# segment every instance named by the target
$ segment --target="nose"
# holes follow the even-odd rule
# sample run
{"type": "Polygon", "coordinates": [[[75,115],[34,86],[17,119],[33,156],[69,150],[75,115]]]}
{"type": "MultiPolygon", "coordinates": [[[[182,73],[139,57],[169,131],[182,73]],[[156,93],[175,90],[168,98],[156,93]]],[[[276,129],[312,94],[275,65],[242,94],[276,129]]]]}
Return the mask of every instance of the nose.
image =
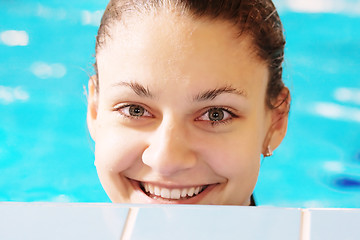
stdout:
{"type": "Polygon", "coordinates": [[[142,154],[142,161],[161,176],[172,176],[182,171],[188,170],[195,166],[196,162],[196,156],[194,152],[191,148],[188,134],[184,125],[182,122],[177,122],[170,119],[164,119],[152,134],[149,139],[148,146],[142,154]]]}

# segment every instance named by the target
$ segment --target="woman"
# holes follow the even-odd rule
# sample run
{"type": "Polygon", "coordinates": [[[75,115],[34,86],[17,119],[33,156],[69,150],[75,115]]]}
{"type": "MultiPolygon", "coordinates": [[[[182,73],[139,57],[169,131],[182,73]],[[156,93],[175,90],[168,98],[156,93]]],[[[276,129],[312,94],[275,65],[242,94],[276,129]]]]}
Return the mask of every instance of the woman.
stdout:
{"type": "Polygon", "coordinates": [[[91,135],[95,142],[95,164],[103,187],[113,202],[130,203],[252,205],[252,193],[258,177],[261,155],[268,156],[278,147],[285,135],[287,126],[287,118],[290,102],[289,92],[282,82],[282,65],[285,42],[280,19],[271,0],[220,0],[216,1],[194,0],[152,0],[148,1],[112,0],[105,10],[98,33],[96,47],[96,75],[89,80],[88,124],[91,135]]]}

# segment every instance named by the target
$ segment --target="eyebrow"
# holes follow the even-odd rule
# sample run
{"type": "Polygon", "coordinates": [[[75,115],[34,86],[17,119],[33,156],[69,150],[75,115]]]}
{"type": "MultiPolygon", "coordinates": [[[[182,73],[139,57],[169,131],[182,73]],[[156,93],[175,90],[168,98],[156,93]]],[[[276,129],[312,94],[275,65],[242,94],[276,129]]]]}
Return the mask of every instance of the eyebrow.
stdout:
{"type": "Polygon", "coordinates": [[[202,101],[213,100],[218,96],[222,94],[227,93],[239,95],[245,97],[249,96],[248,95],[246,91],[242,89],[237,89],[230,86],[226,86],[224,87],[208,90],[199,94],[194,97],[194,101],[202,101]]]}
{"type": "Polygon", "coordinates": [[[125,86],[130,88],[139,96],[144,97],[153,98],[153,95],[148,88],[149,87],[144,87],[144,86],[138,83],[134,82],[122,82],[122,81],[114,84],[111,86],[125,86]]]}
{"type": "MultiPolygon", "coordinates": [[[[248,95],[246,91],[242,89],[232,88],[234,87],[228,86],[224,86],[224,87],[207,90],[197,95],[193,98],[193,101],[202,101],[213,100],[218,96],[225,93],[235,94],[243,97],[247,97],[248,95]]],[[[114,84],[111,86],[123,86],[131,88],[138,96],[144,97],[153,98],[154,96],[147,87],[145,87],[142,85],[136,82],[125,82],[121,81],[114,84]]]]}

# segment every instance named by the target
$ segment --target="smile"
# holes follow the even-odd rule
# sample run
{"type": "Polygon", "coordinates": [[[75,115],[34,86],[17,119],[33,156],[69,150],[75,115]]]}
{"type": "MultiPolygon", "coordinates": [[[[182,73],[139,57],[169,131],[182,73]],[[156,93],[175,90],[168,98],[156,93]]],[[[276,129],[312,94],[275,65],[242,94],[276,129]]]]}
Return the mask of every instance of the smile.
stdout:
{"type": "Polygon", "coordinates": [[[162,187],[149,183],[140,182],[140,187],[145,194],[154,199],[160,198],[170,200],[176,200],[189,199],[194,197],[198,195],[205,190],[208,186],[209,185],[197,186],[190,187],[184,188],[171,188],[162,187]]]}

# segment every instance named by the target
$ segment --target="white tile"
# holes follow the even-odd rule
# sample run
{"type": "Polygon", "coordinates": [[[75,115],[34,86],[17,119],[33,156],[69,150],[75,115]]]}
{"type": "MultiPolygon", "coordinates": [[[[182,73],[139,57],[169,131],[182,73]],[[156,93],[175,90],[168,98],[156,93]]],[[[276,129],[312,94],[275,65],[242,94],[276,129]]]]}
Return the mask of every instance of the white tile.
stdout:
{"type": "Polygon", "coordinates": [[[186,239],[207,239],[205,240],[232,239],[261,240],[273,239],[280,240],[298,240],[300,235],[300,229],[301,211],[297,209],[254,207],[206,206],[181,206],[144,207],[140,208],[137,216],[132,234],[131,240],[154,239],[160,240],[163,239],[181,240],[186,239]]]}
{"type": "Polygon", "coordinates": [[[107,204],[69,204],[47,203],[0,203],[0,239],[4,240],[9,239],[16,240],[31,239],[42,240],[55,239],[78,240],[83,239],[90,240],[94,239],[119,240],[121,235],[128,211],[127,207],[119,205],[107,204]]]}
{"type": "Polygon", "coordinates": [[[309,215],[310,225],[309,232],[310,240],[360,240],[360,209],[308,209],[309,215]]]}

